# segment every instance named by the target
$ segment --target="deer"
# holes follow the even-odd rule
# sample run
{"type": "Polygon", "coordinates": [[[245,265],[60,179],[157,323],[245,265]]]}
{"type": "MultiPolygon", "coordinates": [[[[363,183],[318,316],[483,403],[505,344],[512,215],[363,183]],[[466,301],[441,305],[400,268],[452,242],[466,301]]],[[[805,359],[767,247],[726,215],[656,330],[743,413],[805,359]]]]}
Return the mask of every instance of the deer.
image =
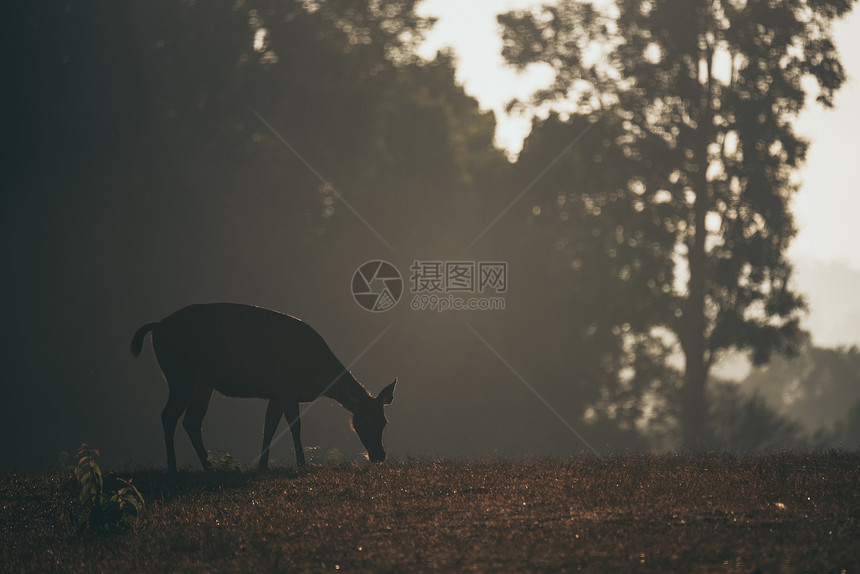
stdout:
{"type": "Polygon", "coordinates": [[[386,456],[381,434],[387,423],[383,407],[392,403],[397,378],[374,398],[336,357],[318,332],[298,318],[261,307],[232,303],[211,303],[186,306],[158,322],[146,323],[135,332],[131,342],[131,351],[134,358],[140,355],[146,335],[151,332],[153,350],[170,392],[161,415],[169,474],[177,472],[174,436],[178,420],[184,412],[183,425],[204,470],[212,469],[202,439],[202,426],[213,391],[235,398],[260,398],[268,400],[265,417],[262,450],[257,470],[265,471],[268,466],[271,442],[282,416],[286,418],[292,435],[297,467],[306,465],[301,439],[300,403],[311,402],[321,397],[332,398],[352,414],[352,426],[372,462],[382,462],[386,456]]]}

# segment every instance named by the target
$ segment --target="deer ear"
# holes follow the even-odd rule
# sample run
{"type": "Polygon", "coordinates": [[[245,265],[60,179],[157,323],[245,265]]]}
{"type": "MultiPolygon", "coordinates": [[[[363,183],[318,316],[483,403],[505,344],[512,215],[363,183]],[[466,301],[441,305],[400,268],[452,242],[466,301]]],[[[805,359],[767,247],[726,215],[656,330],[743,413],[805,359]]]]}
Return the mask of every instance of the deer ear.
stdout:
{"type": "Polygon", "coordinates": [[[381,401],[385,405],[391,404],[393,400],[393,394],[397,379],[395,378],[394,382],[393,382],[387,386],[381,391],[377,397],[377,400],[381,401]]]}

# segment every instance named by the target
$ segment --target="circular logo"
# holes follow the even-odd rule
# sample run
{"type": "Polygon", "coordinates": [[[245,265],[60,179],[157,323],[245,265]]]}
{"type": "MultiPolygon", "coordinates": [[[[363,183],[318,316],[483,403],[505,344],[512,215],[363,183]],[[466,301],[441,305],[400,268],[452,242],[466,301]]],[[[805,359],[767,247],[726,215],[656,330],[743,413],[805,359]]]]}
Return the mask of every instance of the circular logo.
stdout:
{"type": "Polygon", "coordinates": [[[366,310],[373,312],[384,312],[395,306],[403,293],[403,280],[398,270],[391,264],[385,261],[376,260],[363,263],[355,272],[352,279],[351,290],[355,301],[366,310]]]}

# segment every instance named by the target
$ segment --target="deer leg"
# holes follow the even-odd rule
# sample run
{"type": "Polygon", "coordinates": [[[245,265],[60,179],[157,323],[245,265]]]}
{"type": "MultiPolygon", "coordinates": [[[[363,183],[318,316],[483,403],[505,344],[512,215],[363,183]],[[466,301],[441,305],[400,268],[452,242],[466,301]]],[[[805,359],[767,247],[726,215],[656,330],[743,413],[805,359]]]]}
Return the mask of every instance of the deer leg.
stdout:
{"type": "Polygon", "coordinates": [[[265,419],[263,442],[261,454],[259,462],[258,471],[263,471],[267,469],[271,442],[280,420],[284,413],[280,400],[275,398],[269,400],[266,412],[265,419]]]}
{"type": "Polygon", "coordinates": [[[297,466],[305,466],[305,459],[301,439],[301,426],[299,406],[298,401],[282,400],[283,410],[285,416],[289,424],[293,440],[295,450],[297,466]]]}
{"type": "Polygon", "coordinates": [[[208,460],[208,456],[202,440],[202,424],[206,414],[213,389],[199,382],[193,389],[189,398],[187,410],[183,420],[183,425],[189,437],[204,470],[208,470],[212,467],[208,460]]]}
{"type": "Polygon", "coordinates": [[[187,396],[183,393],[171,389],[167,403],[161,414],[168,465],[168,473],[176,473],[176,460],[174,438],[176,426],[179,418],[186,409],[186,403],[187,396]]]}

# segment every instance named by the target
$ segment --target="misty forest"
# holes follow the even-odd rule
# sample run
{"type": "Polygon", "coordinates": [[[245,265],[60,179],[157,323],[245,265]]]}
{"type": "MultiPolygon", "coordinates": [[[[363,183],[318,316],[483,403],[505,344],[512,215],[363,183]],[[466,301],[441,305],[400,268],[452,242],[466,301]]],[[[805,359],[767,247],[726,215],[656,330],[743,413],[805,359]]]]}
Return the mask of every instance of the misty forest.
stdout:
{"type": "MultiPolygon", "coordinates": [[[[3,298],[1,470],[9,473],[57,468],[58,456],[86,442],[99,448],[105,466],[165,469],[161,413],[169,394],[148,338],[136,359],[128,347],[135,330],[194,303],[235,302],[277,310],[308,322],[373,397],[397,377],[396,396],[386,413],[385,447],[391,460],[463,460],[478,466],[493,460],[679,453],[762,453],[860,447],[860,350],[820,347],[804,329],[807,299],[796,287],[787,250],[798,231],[792,201],[808,151],[814,144],[794,129],[798,113],[812,106],[831,107],[846,77],[830,26],[852,10],[852,0],[623,0],[593,4],[564,0],[498,14],[503,59],[510,68],[551,68],[552,83],[507,106],[534,120],[516,158],[496,144],[497,119],[456,81],[457,57],[449,48],[425,58],[417,50],[435,22],[418,11],[419,0],[282,0],[102,2],[18,2],[7,17],[7,140],[2,202],[3,298]],[[505,262],[504,308],[443,312],[415,307],[414,265],[418,261],[505,262]],[[392,309],[369,313],[350,291],[357,268],[374,260],[388,261],[403,277],[403,294],[392,309]],[[719,374],[725,360],[748,361],[751,367],[738,381],[719,374]]],[[[266,401],[227,398],[215,392],[202,430],[206,447],[250,468],[259,455],[266,401]]],[[[302,415],[302,438],[309,463],[325,465],[364,461],[365,449],[347,413],[337,402],[322,398],[302,415]]],[[[179,469],[199,469],[192,445],[180,424],[175,443],[179,469]]],[[[278,435],[271,449],[271,467],[294,467],[293,442],[278,435]]]]}
{"type": "MultiPolygon", "coordinates": [[[[470,329],[470,325],[598,451],[713,447],[733,451],[860,444],[860,360],[855,349],[819,349],[801,329],[804,295],[794,291],[785,251],[795,232],[790,201],[809,144],[794,133],[791,121],[804,105],[828,105],[845,78],[827,29],[851,5],[843,1],[779,5],[621,1],[616,26],[587,4],[569,3],[500,15],[505,60],[517,68],[544,61],[555,69],[554,84],[516,107],[575,103],[575,112],[536,118],[521,154],[513,164],[493,144],[495,121],[454,81],[455,58],[442,51],[429,62],[414,51],[431,22],[416,15],[415,2],[240,2],[228,9],[190,1],[128,5],[49,3],[19,8],[9,122],[15,137],[4,187],[4,374],[8,387],[2,420],[16,440],[3,441],[3,466],[45,465],[84,439],[99,443],[114,461],[161,461],[160,420],[166,389],[150,351],[135,362],[126,350],[133,330],[191,303],[226,301],[259,305],[299,317],[313,326],[346,364],[388,326],[395,325],[350,369],[373,393],[398,376],[398,409],[391,409],[390,451],[400,455],[573,454],[587,449],[470,329]],[[388,313],[370,314],[353,302],[348,286],[355,268],[374,258],[393,262],[405,277],[413,260],[506,261],[510,280],[503,310],[443,313],[411,310],[407,299],[388,313]],[[745,353],[758,366],[741,385],[717,380],[711,367],[730,353],[745,353]]],[[[264,404],[216,399],[206,425],[208,442],[243,458],[256,451],[264,404]]],[[[305,419],[306,442],[350,456],[361,450],[337,405],[320,402],[305,419]]],[[[192,452],[182,436],[179,453],[192,452]]]]}

